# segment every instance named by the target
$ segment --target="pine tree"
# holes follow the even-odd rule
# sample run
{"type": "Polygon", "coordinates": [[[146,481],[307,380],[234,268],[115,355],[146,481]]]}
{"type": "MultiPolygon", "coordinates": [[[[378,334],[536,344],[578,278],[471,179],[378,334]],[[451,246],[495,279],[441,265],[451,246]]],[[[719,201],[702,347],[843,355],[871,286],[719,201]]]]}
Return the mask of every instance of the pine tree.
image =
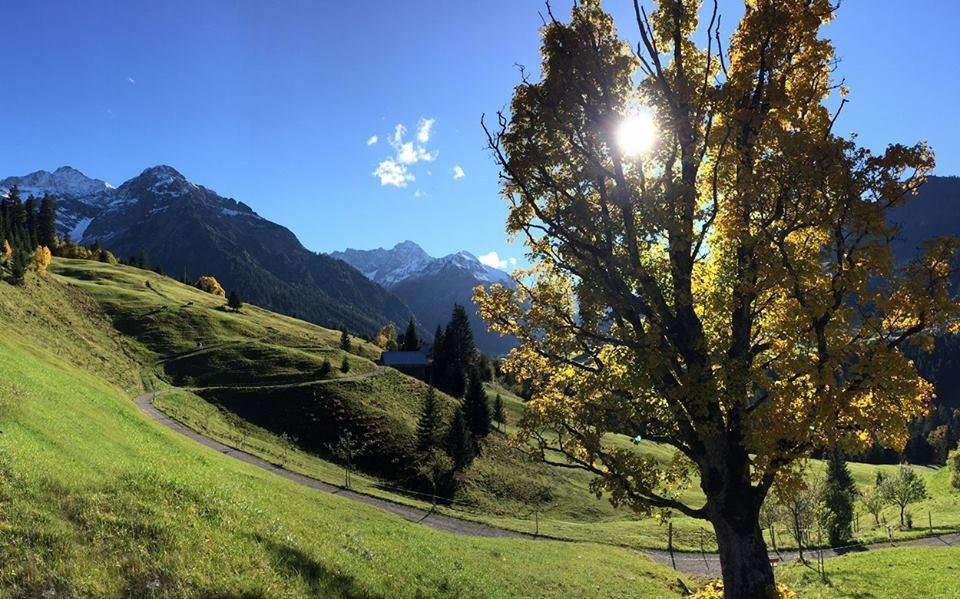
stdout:
{"type": "Polygon", "coordinates": [[[446,368],[446,361],[444,351],[444,339],[442,327],[438,323],[434,336],[434,340],[430,355],[431,360],[429,382],[440,389],[442,378],[446,368]]]}
{"type": "Polygon", "coordinates": [[[350,370],[350,363],[347,357],[348,356],[344,356],[341,363],[340,370],[341,372],[345,374],[349,372],[350,370]]]}
{"type": "Polygon", "coordinates": [[[822,498],[825,509],[823,519],[823,524],[827,531],[830,544],[835,547],[845,545],[852,537],[852,524],[854,513],[854,503],[857,491],[856,486],[841,449],[836,447],[830,451],[828,462],[828,471],[822,498]]]}
{"type": "Polygon", "coordinates": [[[417,447],[418,451],[424,452],[435,446],[438,441],[441,423],[438,403],[435,391],[433,387],[429,387],[426,395],[424,399],[417,427],[417,447]]]}
{"type": "Polygon", "coordinates": [[[442,336],[443,344],[439,351],[442,356],[442,369],[437,370],[439,388],[450,395],[462,398],[466,390],[466,381],[467,375],[474,367],[477,357],[477,353],[474,343],[474,339],[465,308],[459,304],[455,304],[451,318],[442,336]]]}
{"type": "Polygon", "coordinates": [[[149,260],[145,250],[141,250],[139,255],[137,259],[137,263],[136,264],[139,268],[147,270],[149,269],[149,260]]]}
{"type": "Polygon", "coordinates": [[[58,244],[56,229],[56,200],[51,196],[45,194],[40,203],[38,218],[38,243],[52,249],[56,248],[58,244]]]}
{"type": "Polygon", "coordinates": [[[28,257],[27,252],[19,248],[14,250],[11,266],[11,282],[14,284],[19,285],[24,282],[28,266],[28,257]]]}
{"type": "Polygon", "coordinates": [[[473,442],[468,431],[462,408],[458,408],[455,414],[446,440],[447,452],[453,460],[455,470],[461,471],[471,463],[474,457],[474,449],[473,442]]]}
{"type": "Polygon", "coordinates": [[[25,237],[30,247],[35,247],[39,244],[37,202],[33,195],[30,195],[24,203],[25,225],[25,237]]]}
{"type": "Polygon", "coordinates": [[[506,417],[501,394],[498,392],[495,397],[493,412],[493,420],[498,424],[498,429],[506,423],[506,417]]]}
{"type": "Polygon", "coordinates": [[[239,294],[236,290],[231,290],[228,300],[228,307],[235,311],[240,311],[243,305],[242,301],[239,294]]]}
{"type": "Polygon", "coordinates": [[[402,350],[405,351],[418,351],[420,348],[420,341],[417,335],[414,319],[411,317],[404,335],[402,350]]]}
{"type": "Polygon", "coordinates": [[[468,378],[468,382],[463,404],[469,430],[474,437],[481,438],[489,435],[491,426],[491,416],[488,399],[479,372],[474,368],[468,378]]]}
{"type": "Polygon", "coordinates": [[[319,374],[321,377],[325,377],[329,375],[332,371],[332,366],[329,359],[325,358],[320,368],[319,374]]]}
{"type": "Polygon", "coordinates": [[[340,341],[340,349],[347,352],[351,351],[351,341],[349,333],[345,325],[341,325],[340,330],[341,334],[340,341]]]}

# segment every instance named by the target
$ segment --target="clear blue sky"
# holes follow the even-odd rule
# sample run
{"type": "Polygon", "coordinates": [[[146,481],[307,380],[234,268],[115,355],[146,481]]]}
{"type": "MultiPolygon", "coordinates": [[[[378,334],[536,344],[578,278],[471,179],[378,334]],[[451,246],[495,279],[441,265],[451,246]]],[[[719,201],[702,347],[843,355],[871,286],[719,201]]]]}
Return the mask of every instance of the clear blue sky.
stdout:
{"type": "MultiPolygon", "coordinates": [[[[523,257],[520,244],[508,245],[503,230],[506,205],[497,195],[496,168],[485,150],[478,118],[506,105],[518,77],[514,63],[537,67],[541,0],[251,1],[72,1],[4,2],[0,14],[4,35],[0,66],[5,85],[0,86],[0,176],[70,165],[116,185],[154,163],[172,164],[192,180],[247,203],[264,216],[291,228],[309,248],[320,251],[387,246],[410,237],[435,255],[466,249],[478,255],[493,251],[503,257],[523,257]],[[373,174],[381,162],[401,154],[388,143],[398,124],[405,125],[412,180],[404,188],[384,184],[373,174]],[[416,136],[419,119],[434,119],[427,144],[418,144],[416,136]],[[464,177],[453,179],[458,165],[464,177]]],[[[843,60],[840,69],[852,93],[839,125],[841,131],[857,131],[867,146],[928,139],[938,154],[939,174],[960,174],[960,86],[956,26],[960,19],[960,2],[937,0],[847,0],[829,31],[843,60]]],[[[636,40],[630,0],[607,0],[624,36],[636,40]]],[[[722,1],[728,33],[741,10],[739,2],[722,1]]],[[[568,15],[569,0],[554,1],[557,16],[568,15]]],[[[387,164],[386,181],[405,178],[387,164]]]]}

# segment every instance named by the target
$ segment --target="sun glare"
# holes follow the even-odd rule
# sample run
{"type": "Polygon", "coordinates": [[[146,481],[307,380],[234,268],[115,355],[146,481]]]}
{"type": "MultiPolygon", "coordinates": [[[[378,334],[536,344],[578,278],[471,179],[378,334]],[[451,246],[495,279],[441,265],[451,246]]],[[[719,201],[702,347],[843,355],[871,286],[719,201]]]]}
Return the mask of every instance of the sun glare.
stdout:
{"type": "Polygon", "coordinates": [[[656,129],[651,114],[638,112],[627,115],[617,128],[616,135],[616,141],[622,153],[627,156],[637,156],[645,153],[651,149],[656,140],[656,129]]]}

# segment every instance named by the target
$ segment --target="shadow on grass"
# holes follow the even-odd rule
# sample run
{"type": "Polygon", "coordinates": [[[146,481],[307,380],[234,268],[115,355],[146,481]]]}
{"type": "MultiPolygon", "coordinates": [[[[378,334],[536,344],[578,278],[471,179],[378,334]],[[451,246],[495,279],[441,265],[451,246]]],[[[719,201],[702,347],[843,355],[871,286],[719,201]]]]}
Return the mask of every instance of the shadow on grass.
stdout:
{"type": "Polygon", "coordinates": [[[298,548],[273,540],[258,533],[250,536],[267,551],[275,568],[288,576],[298,578],[306,584],[312,597],[377,597],[368,590],[361,588],[353,577],[334,572],[298,548]]]}

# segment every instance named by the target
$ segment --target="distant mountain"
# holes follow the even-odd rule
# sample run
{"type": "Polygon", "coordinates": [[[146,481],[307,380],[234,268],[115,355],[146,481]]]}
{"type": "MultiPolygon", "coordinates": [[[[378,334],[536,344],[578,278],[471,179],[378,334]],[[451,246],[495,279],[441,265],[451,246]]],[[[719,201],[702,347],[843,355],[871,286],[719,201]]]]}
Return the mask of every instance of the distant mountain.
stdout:
{"type": "Polygon", "coordinates": [[[934,237],[945,236],[960,236],[960,177],[930,176],[921,187],[917,196],[911,199],[902,207],[891,212],[891,222],[897,225],[900,230],[893,244],[894,250],[900,260],[907,260],[918,254],[922,242],[934,237]]]}
{"type": "Polygon", "coordinates": [[[290,230],[260,217],[248,206],[191,182],[170,166],[155,166],[116,188],[65,166],[52,173],[41,171],[22,177],[11,177],[0,181],[0,194],[16,183],[24,196],[48,193],[58,198],[58,232],[90,245],[96,241],[122,258],[146,253],[151,263],[160,265],[173,276],[185,275],[191,280],[205,273],[215,275],[227,290],[236,289],[249,302],[331,327],[343,323],[356,333],[372,334],[389,320],[402,327],[413,313],[401,300],[342,261],[306,250],[290,230]]]}
{"type": "Polygon", "coordinates": [[[474,255],[464,251],[434,259],[413,241],[405,241],[389,249],[358,250],[350,249],[329,254],[352,265],[370,279],[382,285],[401,299],[410,307],[419,323],[432,333],[438,324],[444,325],[449,320],[454,304],[459,303],[467,307],[478,348],[489,354],[496,355],[504,354],[517,344],[515,340],[487,330],[486,324],[476,313],[476,308],[472,301],[473,290],[476,286],[494,283],[513,285],[513,281],[507,273],[482,264],[474,255]]]}

